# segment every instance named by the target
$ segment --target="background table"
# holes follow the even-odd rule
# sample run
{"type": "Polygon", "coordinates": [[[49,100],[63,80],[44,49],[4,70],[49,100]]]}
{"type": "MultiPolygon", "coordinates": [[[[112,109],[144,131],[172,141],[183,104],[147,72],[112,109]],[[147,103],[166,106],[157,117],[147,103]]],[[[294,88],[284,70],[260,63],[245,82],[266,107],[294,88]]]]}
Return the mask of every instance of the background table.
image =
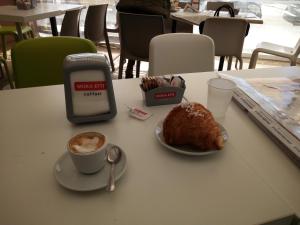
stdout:
{"type": "Polygon", "coordinates": [[[39,3],[36,8],[28,10],[19,10],[16,6],[10,5],[0,6],[0,21],[7,22],[15,22],[19,38],[21,40],[23,39],[22,32],[22,23],[48,18],[50,18],[51,27],[53,36],[57,36],[58,34],[56,23],[56,19],[55,16],[61,15],[65,13],[66,11],[80,9],[86,7],[83,5],[68,4],[50,3],[39,3]]]}
{"type": "MultiPolygon", "coordinates": [[[[172,22],[172,32],[176,32],[176,26],[177,21],[179,21],[190,24],[191,25],[195,25],[199,26],[200,23],[210,17],[214,17],[214,11],[202,11],[198,13],[192,12],[185,12],[181,9],[180,11],[174,12],[171,13],[170,17],[173,21],[172,22]]],[[[239,14],[234,17],[237,18],[242,18],[246,20],[247,22],[255,24],[263,24],[263,20],[255,15],[251,13],[239,13],[239,14]]],[[[228,16],[228,12],[220,12],[220,16],[228,16]]]]}
{"type": "MultiPolygon", "coordinates": [[[[179,11],[171,13],[171,18],[175,20],[177,20],[188,23],[194,25],[199,25],[201,22],[206,20],[207,18],[215,16],[214,15],[214,11],[202,11],[198,13],[192,12],[184,12],[183,10],[179,10],[179,11]]],[[[242,18],[246,20],[247,22],[255,24],[263,24],[263,20],[255,15],[251,13],[240,13],[233,18],[242,18]]],[[[228,13],[226,12],[220,12],[220,16],[228,16],[228,13]]]]}
{"type": "MultiPolygon", "coordinates": [[[[202,157],[190,157],[177,154],[161,146],[153,134],[157,123],[165,117],[173,105],[158,106],[146,108],[154,115],[144,122],[131,118],[128,114],[127,106],[143,106],[142,96],[139,87],[140,79],[130,79],[113,81],[118,110],[116,118],[107,122],[76,126],[69,123],[66,118],[63,85],[2,91],[0,93],[1,110],[0,155],[0,224],[11,225],[65,224],[80,225],[116,224],[129,225],[136,224],[151,225],[155,224],[174,225],[224,224],[237,225],[259,224],[295,214],[300,215],[300,171],[266,134],[257,127],[238,106],[232,103],[228,111],[224,125],[230,137],[223,150],[216,154],[202,157]],[[128,167],[124,176],[117,184],[115,193],[109,193],[102,190],[85,193],[72,192],[65,189],[56,182],[53,175],[54,162],[66,151],[67,140],[73,135],[85,131],[97,131],[107,134],[111,142],[122,147],[128,158],[128,167]]],[[[213,72],[183,75],[187,87],[185,95],[189,100],[206,104],[207,80],[217,75],[213,72]]],[[[242,77],[260,75],[300,74],[300,68],[296,67],[228,72],[242,77]]]]}

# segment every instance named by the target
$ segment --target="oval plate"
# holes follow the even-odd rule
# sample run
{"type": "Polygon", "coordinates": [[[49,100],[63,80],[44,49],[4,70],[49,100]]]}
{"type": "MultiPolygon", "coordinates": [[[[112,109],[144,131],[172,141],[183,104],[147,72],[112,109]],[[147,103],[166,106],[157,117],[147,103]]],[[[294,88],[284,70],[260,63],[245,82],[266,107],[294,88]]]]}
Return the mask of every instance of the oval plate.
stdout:
{"type": "MultiPolygon", "coordinates": [[[[172,146],[166,143],[164,138],[163,135],[163,129],[162,125],[163,123],[164,122],[160,121],[155,128],[155,135],[159,142],[165,147],[175,152],[186,155],[195,156],[200,156],[212,154],[219,152],[221,151],[219,150],[199,151],[199,150],[191,146],[186,145],[182,146],[172,146]]],[[[228,134],[224,127],[220,124],[218,124],[221,130],[223,137],[225,143],[228,139],[228,134]]]]}

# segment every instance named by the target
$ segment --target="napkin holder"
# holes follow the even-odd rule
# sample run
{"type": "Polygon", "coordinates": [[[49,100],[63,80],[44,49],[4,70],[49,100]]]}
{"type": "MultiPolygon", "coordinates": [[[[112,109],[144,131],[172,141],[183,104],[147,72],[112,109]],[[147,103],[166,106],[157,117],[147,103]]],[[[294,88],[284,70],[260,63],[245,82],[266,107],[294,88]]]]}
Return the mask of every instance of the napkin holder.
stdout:
{"type": "Polygon", "coordinates": [[[37,5],[37,0],[17,0],[16,2],[17,8],[23,10],[27,10],[35,8],[37,5]]]}
{"type": "Polygon", "coordinates": [[[140,85],[140,87],[142,91],[143,98],[146,105],[147,106],[167,105],[168,104],[177,104],[181,102],[186,88],[184,81],[181,87],[171,87],[173,86],[165,87],[159,87],[146,91],[143,90],[142,85],[140,85]]]}
{"type": "Polygon", "coordinates": [[[67,117],[70,122],[75,123],[80,123],[97,122],[111,119],[115,116],[117,112],[112,81],[111,74],[107,58],[103,54],[89,53],[68,55],[64,61],[64,85],[67,117]]]}

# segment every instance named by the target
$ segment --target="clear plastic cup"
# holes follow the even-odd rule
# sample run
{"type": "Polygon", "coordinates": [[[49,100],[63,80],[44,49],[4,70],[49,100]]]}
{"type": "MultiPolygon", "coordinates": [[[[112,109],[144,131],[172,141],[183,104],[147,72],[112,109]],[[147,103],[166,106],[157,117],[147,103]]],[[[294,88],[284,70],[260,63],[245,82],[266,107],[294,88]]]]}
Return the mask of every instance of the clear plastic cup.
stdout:
{"type": "Polygon", "coordinates": [[[215,118],[215,119],[220,120],[224,119],[229,104],[231,100],[233,94],[233,90],[236,88],[236,84],[232,81],[227,79],[219,78],[213,78],[208,81],[208,92],[207,103],[207,107],[212,113],[215,118]]]}

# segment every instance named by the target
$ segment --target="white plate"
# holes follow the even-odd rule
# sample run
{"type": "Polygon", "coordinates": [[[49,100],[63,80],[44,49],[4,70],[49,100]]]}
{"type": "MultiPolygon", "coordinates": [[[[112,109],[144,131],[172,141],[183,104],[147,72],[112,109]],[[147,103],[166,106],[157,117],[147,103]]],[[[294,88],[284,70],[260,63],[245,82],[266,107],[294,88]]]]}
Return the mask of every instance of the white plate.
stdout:
{"type": "MultiPolygon", "coordinates": [[[[202,151],[197,150],[197,149],[187,145],[183,146],[174,146],[168,145],[165,141],[163,134],[163,129],[162,125],[163,123],[161,120],[157,125],[155,129],[155,133],[156,137],[161,144],[165,147],[175,152],[186,155],[196,156],[200,156],[212,154],[219,152],[220,152],[220,150],[216,150],[202,151]]],[[[227,132],[224,127],[220,124],[219,125],[219,126],[225,142],[228,140],[228,136],[227,132]]]]}
{"type": "MultiPolygon", "coordinates": [[[[107,186],[108,176],[109,174],[110,164],[107,162],[103,169],[98,172],[94,174],[86,175],[78,172],[76,169],[68,152],[65,152],[56,162],[54,166],[54,175],[58,183],[64,187],[71,190],[78,191],[91,191],[103,188],[107,186]]],[[[125,153],[122,149],[121,151],[122,153],[120,161],[115,165],[115,177],[116,181],[119,180],[124,173],[126,169],[127,161],[125,153]]]]}

